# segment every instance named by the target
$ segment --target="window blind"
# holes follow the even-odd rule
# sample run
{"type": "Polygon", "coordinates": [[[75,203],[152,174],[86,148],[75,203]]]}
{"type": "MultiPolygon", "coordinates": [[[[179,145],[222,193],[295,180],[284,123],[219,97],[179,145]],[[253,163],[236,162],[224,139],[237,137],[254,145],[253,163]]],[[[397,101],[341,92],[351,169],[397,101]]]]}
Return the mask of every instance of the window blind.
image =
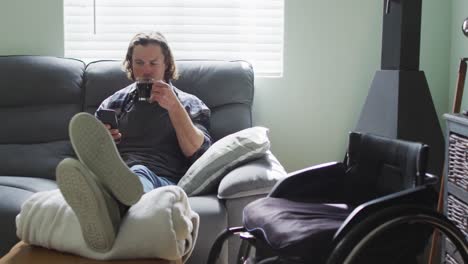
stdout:
{"type": "Polygon", "coordinates": [[[209,0],[136,0],[131,1],[117,0],[64,0],[65,42],[65,56],[89,61],[101,59],[123,59],[130,40],[137,32],[153,30],[162,32],[167,38],[176,59],[202,59],[245,60],[251,62],[256,74],[262,76],[282,76],[283,66],[284,0],[233,0],[229,1],[209,0]]]}

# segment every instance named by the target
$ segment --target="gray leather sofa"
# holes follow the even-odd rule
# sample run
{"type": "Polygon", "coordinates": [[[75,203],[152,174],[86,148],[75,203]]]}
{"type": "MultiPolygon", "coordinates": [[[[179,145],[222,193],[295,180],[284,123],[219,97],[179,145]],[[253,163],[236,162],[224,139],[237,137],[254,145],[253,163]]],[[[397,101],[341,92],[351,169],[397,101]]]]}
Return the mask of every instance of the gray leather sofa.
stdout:
{"type": "MultiPolygon", "coordinates": [[[[59,161],[68,156],[73,156],[73,151],[68,140],[68,122],[73,115],[81,111],[93,113],[104,98],[130,83],[121,69],[121,63],[117,61],[97,61],[87,65],[80,60],[41,56],[0,56],[0,171],[0,256],[4,255],[18,240],[16,236],[15,219],[20,210],[22,203],[35,192],[57,188],[55,181],[55,168],[59,161]]],[[[216,140],[226,135],[252,126],[252,108],[254,89],[253,69],[248,63],[240,61],[197,61],[177,61],[181,78],[173,85],[201,98],[212,110],[211,131],[212,137],[216,140]]],[[[217,234],[226,227],[240,225],[243,207],[248,203],[265,195],[274,184],[273,179],[284,176],[284,170],[271,153],[266,157],[248,163],[231,171],[229,181],[223,182],[228,176],[219,184],[218,193],[190,198],[191,207],[199,213],[201,221],[198,240],[189,263],[205,263],[210,248],[217,234]],[[237,194],[231,190],[240,190],[237,194]]],[[[235,256],[236,242],[231,242],[223,251],[223,263],[235,256]]]]}

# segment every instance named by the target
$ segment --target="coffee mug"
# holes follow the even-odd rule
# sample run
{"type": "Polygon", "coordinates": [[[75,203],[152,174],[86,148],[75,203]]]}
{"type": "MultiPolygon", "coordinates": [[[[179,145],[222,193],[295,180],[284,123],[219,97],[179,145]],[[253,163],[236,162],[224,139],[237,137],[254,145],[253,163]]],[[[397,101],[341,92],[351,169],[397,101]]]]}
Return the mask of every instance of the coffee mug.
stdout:
{"type": "Polygon", "coordinates": [[[138,101],[144,101],[149,102],[149,101],[151,94],[152,88],[154,81],[154,79],[150,78],[137,78],[136,82],[138,98],[138,101]]]}

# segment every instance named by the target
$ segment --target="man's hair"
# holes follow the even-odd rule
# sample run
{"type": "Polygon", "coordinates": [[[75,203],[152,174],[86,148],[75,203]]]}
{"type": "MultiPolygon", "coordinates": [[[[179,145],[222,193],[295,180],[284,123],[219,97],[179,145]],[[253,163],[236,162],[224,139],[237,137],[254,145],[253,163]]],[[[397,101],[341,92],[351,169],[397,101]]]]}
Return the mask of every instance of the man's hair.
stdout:
{"type": "Polygon", "coordinates": [[[146,46],[150,44],[160,45],[164,57],[164,61],[166,68],[164,75],[164,79],[166,82],[170,80],[176,80],[178,77],[175,61],[171,50],[168,44],[166,38],[159,32],[153,32],[145,32],[137,33],[131,40],[128,47],[127,53],[124,60],[123,65],[128,78],[132,80],[136,80],[135,79],[132,68],[133,66],[132,56],[133,56],[134,47],[138,45],[146,46]]]}

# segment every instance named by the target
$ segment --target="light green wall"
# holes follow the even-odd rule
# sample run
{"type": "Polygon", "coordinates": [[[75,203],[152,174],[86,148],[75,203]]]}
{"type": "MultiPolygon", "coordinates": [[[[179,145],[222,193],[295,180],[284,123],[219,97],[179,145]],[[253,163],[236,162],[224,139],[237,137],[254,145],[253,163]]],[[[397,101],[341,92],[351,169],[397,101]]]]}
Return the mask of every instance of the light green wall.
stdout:
{"type": "Polygon", "coordinates": [[[63,0],[0,0],[0,55],[42,55],[63,56],[64,52],[63,7],[63,0]]]}
{"type": "Polygon", "coordinates": [[[284,76],[280,79],[256,79],[255,116],[256,123],[269,127],[273,151],[289,171],[326,161],[342,159],[347,139],[347,131],[354,127],[375,71],[380,66],[381,18],[381,3],[374,0],[361,0],[359,5],[354,1],[330,0],[304,0],[302,1],[286,1],[285,25],[284,76]]]}
{"type": "MultiPolygon", "coordinates": [[[[352,1],[334,0],[286,0],[285,68],[284,77],[280,79],[267,79],[257,78],[255,110],[255,122],[271,128],[272,150],[289,171],[324,162],[343,158],[347,141],[347,133],[355,127],[375,72],[380,66],[382,14],[383,1],[369,0],[352,1]]],[[[421,36],[421,54],[420,67],[426,74],[439,118],[447,110],[447,87],[448,83],[450,4],[439,0],[423,0],[421,36]]]]}
{"type": "MultiPolygon", "coordinates": [[[[468,18],[468,1],[464,0],[452,0],[452,6],[451,29],[451,39],[450,72],[449,71],[450,84],[449,88],[450,92],[448,99],[448,105],[447,112],[451,112],[454,96],[455,87],[458,74],[458,70],[460,58],[464,57],[468,57],[468,38],[463,35],[461,31],[461,27],[462,23],[467,16],[468,18]]],[[[465,85],[463,100],[461,110],[468,109],[468,92],[467,85],[465,85]]]]}
{"type": "MultiPolygon", "coordinates": [[[[256,78],[256,90],[254,106],[254,124],[269,127],[273,151],[288,171],[327,161],[343,159],[348,131],[353,129],[359,115],[375,72],[380,66],[382,11],[383,1],[369,0],[352,1],[336,0],[285,0],[285,23],[284,76],[280,78],[256,78]]],[[[62,0],[17,0],[11,1],[1,0],[0,17],[0,55],[13,54],[33,54],[63,56],[63,13],[62,0]]],[[[446,111],[448,102],[447,97],[448,73],[450,42],[450,5],[441,0],[423,0],[423,10],[421,56],[421,69],[425,71],[439,116],[446,111]]],[[[459,5],[466,0],[453,0],[459,5]]]]}
{"type": "Polygon", "coordinates": [[[445,124],[442,115],[447,112],[448,104],[448,91],[449,75],[450,53],[450,22],[451,12],[450,1],[430,0],[422,0],[423,4],[422,12],[421,35],[420,69],[424,71],[433,99],[443,131],[445,130],[445,124]]]}

